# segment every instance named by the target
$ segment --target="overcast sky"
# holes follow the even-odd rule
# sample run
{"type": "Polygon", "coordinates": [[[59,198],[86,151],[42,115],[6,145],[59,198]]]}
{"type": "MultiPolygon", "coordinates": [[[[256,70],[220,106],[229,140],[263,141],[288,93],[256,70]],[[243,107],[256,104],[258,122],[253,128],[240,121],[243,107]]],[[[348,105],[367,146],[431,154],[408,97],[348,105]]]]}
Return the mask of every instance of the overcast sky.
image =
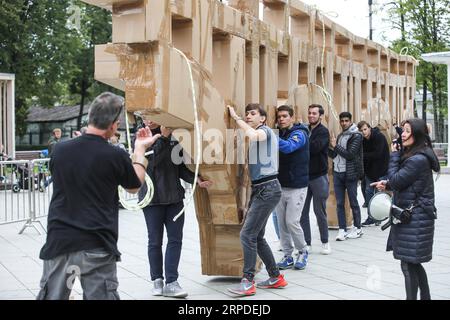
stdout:
{"type": "MultiPolygon", "coordinates": [[[[329,13],[328,17],[332,20],[343,26],[351,32],[364,38],[369,38],[369,11],[368,0],[299,0],[309,5],[314,6],[325,13],[329,13]]],[[[373,0],[374,8],[376,11],[373,16],[373,26],[374,30],[373,35],[373,40],[385,46],[389,46],[391,41],[400,38],[400,32],[396,30],[392,30],[392,26],[388,21],[387,9],[389,6],[388,4],[383,10],[379,10],[385,5],[394,0],[373,0]]]]}
{"type": "MultiPolygon", "coordinates": [[[[330,12],[329,18],[348,29],[348,30],[357,35],[365,38],[369,38],[369,11],[368,0],[301,0],[309,5],[314,5],[324,12],[330,12]]],[[[399,37],[399,32],[393,31],[390,23],[382,20],[387,20],[387,9],[384,10],[373,15],[374,41],[375,41],[387,46],[391,40],[393,40],[399,37]]],[[[391,1],[392,0],[374,0],[375,7],[379,7],[391,1]]]]}

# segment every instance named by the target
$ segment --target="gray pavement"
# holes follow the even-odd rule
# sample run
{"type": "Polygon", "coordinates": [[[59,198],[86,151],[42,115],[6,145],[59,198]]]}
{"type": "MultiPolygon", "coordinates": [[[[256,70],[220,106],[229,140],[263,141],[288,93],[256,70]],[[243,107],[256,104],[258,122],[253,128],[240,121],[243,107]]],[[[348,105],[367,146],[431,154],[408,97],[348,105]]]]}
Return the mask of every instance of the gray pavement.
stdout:
{"type": "MultiPolygon", "coordinates": [[[[325,256],[319,253],[320,240],[313,213],[311,212],[313,239],[312,250],[307,268],[303,271],[287,270],[284,273],[289,284],[286,288],[277,290],[258,290],[255,296],[240,299],[253,300],[389,300],[405,298],[403,279],[399,261],[393,259],[392,254],[385,252],[388,231],[383,232],[377,227],[365,228],[363,238],[339,242],[333,241],[338,231],[330,230],[331,255],[325,256]]],[[[39,251],[45,240],[45,235],[38,235],[36,231],[30,228],[22,235],[17,235],[23,223],[0,225],[0,299],[34,299],[39,289],[39,282],[42,270],[42,262],[38,257],[39,251]]],[[[151,292],[152,284],[149,278],[149,268],[147,258],[147,232],[142,212],[131,212],[123,210],[120,214],[119,248],[122,253],[122,262],[118,263],[119,292],[122,299],[140,299],[151,300],[170,299],[162,297],[152,297],[151,292]]],[[[225,289],[238,282],[240,278],[230,277],[212,277],[202,275],[198,226],[192,204],[187,211],[185,224],[182,257],[179,269],[180,275],[179,282],[189,293],[188,300],[225,300],[236,299],[225,289]]],[[[438,214],[436,228],[433,260],[424,266],[428,274],[432,298],[444,300],[450,299],[450,234],[448,230],[450,223],[450,198],[447,193],[450,188],[450,176],[443,174],[436,183],[436,195],[438,214]]],[[[282,258],[282,253],[277,251],[278,245],[271,220],[269,220],[266,233],[268,242],[272,246],[277,260],[282,258]]],[[[82,290],[77,280],[70,299],[82,299],[82,290]]],[[[255,277],[257,281],[265,279],[267,274],[264,270],[255,277]]],[[[363,219],[367,216],[366,209],[363,209],[363,219]]],[[[46,219],[41,219],[44,225],[46,219]]]]}

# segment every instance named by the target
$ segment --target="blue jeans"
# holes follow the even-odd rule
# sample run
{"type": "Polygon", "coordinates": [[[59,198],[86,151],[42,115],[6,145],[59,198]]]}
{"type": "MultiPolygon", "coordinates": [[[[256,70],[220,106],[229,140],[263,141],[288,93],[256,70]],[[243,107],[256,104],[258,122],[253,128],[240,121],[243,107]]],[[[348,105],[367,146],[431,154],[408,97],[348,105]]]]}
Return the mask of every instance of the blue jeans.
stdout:
{"type": "Polygon", "coordinates": [[[168,240],[164,260],[164,267],[166,283],[175,282],[178,278],[178,269],[181,253],[184,222],[184,213],[175,223],[173,219],[183,208],[183,202],[179,202],[174,204],[149,206],[143,209],[147,226],[148,236],[148,256],[150,267],[150,274],[153,281],[159,278],[164,279],[163,274],[163,256],[162,249],[164,230],[166,227],[168,240]]]}
{"type": "Polygon", "coordinates": [[[365,181],[365,190],[364,195],[365,203],[368,205],[371,199],[375,193],[375,188],[370,186],[371,182],[372,183],[377,181],[373,181],[368,177],[366,176],[364,177],[365,181]]]}
{"type": "Polygon", "coordinates": [[[343,229],[346,230],[345,199],[345,191],[347,191],[348,196],[353,215],[354,225],[357,228],[361,228],[361,213],[359,205],[357,198],[357,188],[358,180],[347,180],[345,171],[344,173],[333,172],[334,188],[337,206],[337,212],[339,227],[339,229],[343,229]]]}
{"type": "Polygon", "coordinates": [[[244,256],[244,264],[243,271],[244,277],[251,281],[253,280],[256,270],[257,255],[261,258],[265,266],[270,277],[276,277],[280,274],[271,249],[264,237],[266,224],[272,212],[273,212],[281,197],[281,187],[278,180],[273,180],[252,187],[251,197],[248,211],[246,215],[244,223],[240,233],[240,238],[244,256]]]}

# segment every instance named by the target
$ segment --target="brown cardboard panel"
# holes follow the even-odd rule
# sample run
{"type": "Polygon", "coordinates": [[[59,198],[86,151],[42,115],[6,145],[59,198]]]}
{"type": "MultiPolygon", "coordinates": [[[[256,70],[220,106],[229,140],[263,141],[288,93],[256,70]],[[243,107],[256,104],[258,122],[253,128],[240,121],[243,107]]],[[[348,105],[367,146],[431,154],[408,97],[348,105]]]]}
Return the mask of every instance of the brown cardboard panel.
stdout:
{"type": "Polygon", "coordinates": [[[219,224],[224,225],[239,225],[239,220],[237,212],[236,197],[234,194],[219,195],[215,195],[210,193],[211,208],[213,215],[213,223],[217,225],[219,224]]]}
{"type": "Polygon", "coordinates": [[[146,34],[146,12],[147,0],[142,0],[138,1],[125,3],[113,3],[112,24],[113,26],[112,39],[114,43],[128,43],[145,42],[146,34]]]}
{"type": "Polygon", "coordinates": [[[95,48],[95,79],[101,82],[120,90],[125,91],[125,82],[120,79],[120,61],[115,54],[111,54],[106,52],[107,45],[96,45],[95,48]]]}
{"type": "Polygon", "coordinates": [[[193,59],[201,65],[203,69],[211,73],[212,71],[212,34],[214,10],[214,6],[210,0],[198,0],[194,2],[193,11],[193,36],[192,55],[193,59]]]}
{"type": "Polygon", "coordinates": [[[289,23],[288,16],[289,8],[284,1],[263,1],[264,6],[263,15],[263,19],[265,22],[274,26],[279,30],[284,31],[288,31],[289,27],[289,23]]]}
{"type": "Polygon", "coordinates": [[[246,62],[245,66],[246,68],[245,81],[246,79],[245,86],[246,91],[245,100],[245,105],[252,103],[259,102],[260,97],[259,76],[260,72],[259,43],[252,42],[246,45],[246,62]]]}
{"type": "Polygon", "coordinates": [[[278,103],[277,98],[278,92],[277,88],[278,72],[278,55],[276,50],[272,47],[265,47],[260,52],[260,103],[265,109],[268,113],[268,117],[267,122],[271,127],[275,122],[275,113],[272,109],[276,107],[278,103]]]}
{"type": "Polygon", "coordinates": [[[243,255],[239,237],[241,226],[226,226],[216,225],[214,229],[215,233],[215,243],[216,256],[215,267],[218,273],[214,272],[210,273],[210,275],[231,275],[238,276],[242,275],[243,259],[243,255]]]}
{"type": "Polygon", "coordinates": [[[152,1],[148,0],[138,0],[140,1],[114,3],[112,7],[113,34],[112,37],[114,43],[135,43],[159,40],[170,41],[171,23],[171,8],[169,0],[152,1]]]}
{"type": "Polygon", "coordinates": [[[171,19],[169,18],[171,15],[171,9],[170,0],[163,0],[155,1],[147,0],[148,2],[146,8],[146,41],[170,41],[171,25],[171,19]]]}
{"type": "Polygon", "coordinates": [[[233,191],[233,184],[231,180],[233,178],[229,176],[225,165],[208,165],[204,164],[206,165],[202,165],[202,174],[209,179],[215,183],[207,190],[211,193],[222,194],[227,194],[233,191]]]}
{"type": "MultiPolygon", "coordinates": [[[[277,75],[278,73],[277,98],[281,98],[286,99],[288,98],[289,91],[292,86],[292,85],[297,85],[298,77],[293,79],[295,79],[291,86],[290,77],[289,61],[288,57],[278,55],[278,70],[277,75]]],[[[297,69],[296,67],[297,71],[298,73],[298,67],[297,69]]]]}
{"type": "Polygon", "coordinates": [[[247,40],[251,40],[255,36],[259,37],[258,32],[259,26],[256,24],[260,21],[254,17],[236,9],[229,7],[222,3],[218,2],[214,2],[215,6],[214,7],[213,28],[232,35],[240,37],[247,40]]]}
{"type": "Polygon", "coordinates": [[[292,41],[290,41],[290,54],[288,58],[288,64],[287,69],[288,67],[287,80],[287,87],[288,93],[292,91],[292,88],[298,85],[299,85],[299,70],[300,56],[299,58],[300,52],[300,40],[298,39],[292,39],[292,41]]]}
{"type": "MultiPolygon", "coordinates": [[[[192,102],[190,106],[188,101],[192,101],[192,88],[186,60],[175,50],[166,46],[136,45],[112,45],[108,47],[107,52],[116,55],[120,63],[120,73],[119,78],[125,82],[125,91],[128,111],[139,111],[163,125],[176,128],[192,128],[194,123],[194,115],[192,102]],[[185,94],[173,95],[169,92],[179,92],[185,94]]],[[[199,105],[199,113],[201,113],[201,105],[199,105]]]]}
{"type": "Polygon", "coordinates": [[[255,17],[259,17],[259,0],[229,0],[228,2],[229,6],[230,6],[242,12],[250,14],[250,15],[255,17]]]}
{"type": "Polygon", "coordinates": [[[225,38],[220,38],[215,40],[213,46],[213,83],[221,95],[230,105],[237,106],[238,110],[242,112],[244,110],[245,100],[245,39],[230,35],[225,38]]]}
{"type": "Polygon", "coordinates": [[[196,0],[175,0],[171,1],[171,10],[173,14],[179,18],[180,17],[186,18],[188,19],[192,19],[193,9],[193,2],[196,0]]]}

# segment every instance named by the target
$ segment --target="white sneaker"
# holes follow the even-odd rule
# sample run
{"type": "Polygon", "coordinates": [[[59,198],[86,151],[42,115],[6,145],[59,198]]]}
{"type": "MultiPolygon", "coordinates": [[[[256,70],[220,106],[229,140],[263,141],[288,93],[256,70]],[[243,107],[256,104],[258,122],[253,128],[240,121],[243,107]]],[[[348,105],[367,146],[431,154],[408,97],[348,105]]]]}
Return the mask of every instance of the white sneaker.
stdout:
{"type": "Polygon", "coordinates": [[[353,229],[347,236],[348,239],[355,239],[360,238],[363,234],[363,232],[361,228],[357,229],[359,228],[353,228],[353,229]]]}
{"type": "Polygon", "coordinates": [[[321,248],[322,248],[320,253],[324,255],[328,255],[331,254],[331,248],[329,243],[322,243],[321,248]]]}
{"type": "Polygon", "coordinates": [[[345,241],[348,234],[344,229],[339,229],[338,235],[336,237],[336,241],[345,241]]]}
{"type": "Polygon", "coordinates": [[[163,294],[163,292],[164,282],[162,278],[159,278],[155,280],[153,284],[154,286],[154,288],[152,290],[152,295],[155,296],[162,296],[163,294]]]}
{"type": "Polygon", "coordinates": [[[180,298],[184,298],[188,296],[188,293],[183,289],[182,288],[177,281],[175,281],[165,285],[162,291],[163,296],[167,297],[180,298]]]}

